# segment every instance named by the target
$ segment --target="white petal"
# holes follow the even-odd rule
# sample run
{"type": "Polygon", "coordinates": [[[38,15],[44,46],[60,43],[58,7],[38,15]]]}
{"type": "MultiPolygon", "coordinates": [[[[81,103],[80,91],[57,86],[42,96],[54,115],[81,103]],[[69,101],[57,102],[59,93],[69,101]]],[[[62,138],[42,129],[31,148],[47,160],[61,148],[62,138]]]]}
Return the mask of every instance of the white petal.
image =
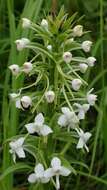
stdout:
{"type": "Polygon", "coordinates": [[[11,100],[15,100],[20,94],[21,93],[10,93],[9,95],[11,99],[11,100]]]}
{"type": "Polygon", "coordinates": [[[35,173],[31,173],[33,174],[29,175],[28,180],[30,183],[35,183],[37,180],[35,173]]]}
{"type": "Polygon", "coordinates": [[[13,141],[9,143],[9,145],[13,151],[16,147],[16,143],[15,142],[17,141],[13,141]]]}
{"type": "Polygon", "coordinates": [[[42,126],[44,122],[44,118],[42,113],[39,113],[35,118],[35,122],[36,124],[41,126],[41,124],[42,126]]]}
{"type": "Polygon", "coordinates": [[[61,166],[61,161],[58,157],[54,157],[51,162],[51,165],[54,171],[60,170],[61,166]]]}
{"type": "Polygon", "coordinates": [[[49,126],[45,125],[43,125],[40,129],[40,131],[41,135],[46,136],[49,134],[53,132],[51,128],[49,126]]]}
{"type": "Polygon", "coordinates": [[[26,124],[25,126],[28,132],[31,134],[35,133],[36,131],[34,123],[28,123],[30,124],[26,124]]]}
{"type": "Polygon", "coordinates": [[[65,167],[61,166],[60,173],[60,175],[64,176],[68,176],[71,172],[70,170],[65,167]]]}
{"type": "Polygon", "coordinates": [[[84,142],[82,138],[79,139],[79,140],[76,148],[79,149],[83,148],[84,144],[84,142]]]}
{"type": "Polygon", "coordinates": [[[66,116],[65,115],[61,115],[58,119],[58,124],[61,126],[65,126],[63,127],[67,126],[68,122],[66,116]]]}
{"type": "Polygon", "coordinates": [[[90,106],[89,104],[83,104],[83,106],[82,106],[85,113],[89,110],[90,106]]]}
{"type": "Polygon", "coordinates": [[[16,103],[16,108],[22,109],[21,108],[21,106],[20,99],[16,100],[16,101],[15,105],[16,103]]]}
{"type": "Polygon", "coordinates": [[[17,140],[10,142],[9,145],[13,151],[16,151],[16,149],[22,146],[24,142],[25,138],[23,137],[22,137],[17,140]]]}
{"type": "Polygon", "coordinates": [[[76,103],[73,104],[73,105],[80,109],[81,109],[82,106],[80,104],[76,103]]]}
{"type": "Polygon", "coordinates": [[[14,163],[16,163],[16,154],[14,152],[12,155],[14,163]]]}
{"type": "Polygon", "coordinates": [[[22,147],[21,147],[17,149],[16,148],[16,153],[19,158],[25,158],[25,153],[22,147]]]}
{"type": "Polygon", "coordinates": [[[52,168],[47,168],[49,169],[45,170],[44,175],[46,178],[50,178],[54,176],[54,173],[52,168]]]}
{"type": "Polygon", "coordinates": [[[88,132],[87,131],[84,135],[85,142],[87,142],[92,135],[92,134],[88,132]]]}
{"type": "Polygon", "coordinates": [[[62,107],[61,109],[63,114],[68,115],[68,114],[70,111],[71,110],[67,107],[62,107]]]}
{"type": "Polygon", "coordinates": [[[71,112],[69,116],[69,121],[71,124],[75,124],[79,123],[79,120],[76,114],[74,113],[76,112],[71,112]]]}
{"type": "Polygon", "coordinates": [[[37,164],[34,170],[37,177],[39,178],[43,177],[44,173],[44,169],[43,165],[39,163],[38,166],[37,164]]]}
{"type": "Polygon", "coordinates": [[[18,146],[22,146],[25,140],[25,138],[23,137],[20,138],[16,140],[18,141],[16,141],[18,146]]]}
{"type": "Polygon", "coordinates": [[[84,146],[87,152],[89,152],[89,149],[86,144],[84,146]]]}
{"type": "Polygon", "coordinates": [[[41,183],[48,183],[50,180],[50,178],[48,178],[42,177],[41,179],[41,183]]]}
{"type": "Polygon", "coordinates": [[[82,134],[83,136],[84,134],[84,133],[82,129],[81,128],[77,129],[79,128],[75,128],[75,129],[77,132],[80,138],[82,134]]]}
{"type": "Polygon", "coordinates": [[[81,120],[85,118],[85,114],[83,110],[81,109],[78,114],[78,118],[81,120]]]}

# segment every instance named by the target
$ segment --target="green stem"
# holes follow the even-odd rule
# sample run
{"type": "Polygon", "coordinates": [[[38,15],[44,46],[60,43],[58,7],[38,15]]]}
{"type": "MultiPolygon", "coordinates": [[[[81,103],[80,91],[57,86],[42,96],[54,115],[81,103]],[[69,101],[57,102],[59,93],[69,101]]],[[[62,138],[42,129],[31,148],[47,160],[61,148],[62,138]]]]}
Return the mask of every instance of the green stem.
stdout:
{"type": "Polygon", "coordinates": [[[54,83],[55,95],[55,99],[54,104],[56,108],[58,96],[58,72],[56,64],[55,63],[54,76],[54,83]]]}
{"type": "MultiPolygon", "coordinates": [[[[96,134],[95,137],[93,150],[92,155],[91,164],[90,164],[89,177],[91,175],[94,165],[96,153],[97,147],[98,139],[100,132],[100,131],[102,124],[103,115],[102,111],[99,110],[98,117],[97,125],[95,126],[97,126],[96,130],[96,134]]],[[[102,101],[101,104],[102,106],[102,101]]]]}
{"type": "MultiPolygon", "coordinates": [[[[103,0],[100,0],[100,32],[101,46],[100,50],[101,58],[101,69],[103,72],[104,68],[104,53],[103,40],[103,29],[104,25],[103,20],[103,0]]],[[[102,75],[102,88],[104,88],[104,75],[102,75]]]]}
{"type": "Polygon", "coordinates": [[[63,155],[64,155],[69,148],[71,146],[72,142],[68,142],[64,147],[60,154],[63,155]]]}

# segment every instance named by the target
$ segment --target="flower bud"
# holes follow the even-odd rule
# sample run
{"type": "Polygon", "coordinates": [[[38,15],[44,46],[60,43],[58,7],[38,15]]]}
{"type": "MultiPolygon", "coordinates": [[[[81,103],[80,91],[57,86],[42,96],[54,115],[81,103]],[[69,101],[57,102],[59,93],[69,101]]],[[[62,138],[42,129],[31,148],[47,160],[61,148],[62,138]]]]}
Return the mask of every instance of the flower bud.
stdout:
{"type": "Polygon", "coordinates": [[[76,91],[78,91],[80,88],[82,84],[82,81],[79,79],[73,79],[71,83],[72,84],[72,88],[76,91]]]}
{"type": "Polygon", "coordinates": [[[23,65],[23,71],[27,74],[32,70],[33,66],[31,62],[25,62],[23,65]]]}
{"type": "Polygon", "coordinates": [[[22,18],[22,27],[25,28],[29,28],[31,24],[31,21],[30,20],[26,18],[22,18]]]}
{"type": "Polygon", "coordinates": [[[52,103],[54,100],[55,99],[55,95],[54,91],[49,90],[49,92],[48,90],[45,94],[45,97],[48,103],[52,103]]]}
{"type": "Polygon", "coordinates": [[[46,19],[42,19],[41,26],[47,30],[48,28],[48,23],[46,19]]]}
{"type": "Polygon", "coordinates": [[[63,59],[66,63],[70,63],[72,59],[72,54],[69,52],[65,52],[63,55],[63,59]]]}
{"type": "Polygon", "coordinates": [[[24,49],[25,47],[26,49],[26,47],[30,42],[30,40],[26,38],[22,38],[20,39],[19,39],[15,41],[17,48],[18,51],[20,51],[24,49]]]}
{"type": "Polygon", "coordinates": [[[83,26],[82,25],[78,25],[74,27],[73,30],[73,36],[76,37],[74,36],[81,37],[83,34],[83,26]]]}
{"type": "Polygon", "coordinates": [[[17,76],[18,75],[20,71],[20,67],[18,65],[14,64],[12,65],[10,65],[9,68],[11,71],[13,75],[17,76]]]}
{"type": "Polygon", "coordinates": [[[47,48],[49,51],[52,51],[52,45],[48,45],[47,48]]]}
{"type": "Polygon", "coordinates": [[[81,63],[80,62],[79,67],[81,73],[85,73],[88,67],[88,65],[84,63],[81,63]]]}
{"type": "Polygon", "coordinates": [[[32,101],[30,97],[28,96],[23,96],[20,101],[22,106],[22,107],[26,109],[26,108],[30,108],[28,107],[32,105],[32,101]]]}
{"type": "Polygon", "coordinates": [[[65,42],[65,45],[68,45],[72,43],[73,41],[74,43],[74,38],[69,38],[71,39],[67,39],[65,42]]]}
{"type": "Polygon", "coordinates": [[[81,46],[82,48],[85,52],[89,52],[91,50],[92,42],[90,41],[84,41],[81,46]]]}
{"type": "Polygon", "coordinates": [[[87,64],[91,67],[93,67],[95,62],[96,62],[96,58],[94,57],[88,57],[87,60],[87,64]]]}
{"type": "Polygon", "coordinates": [[[87,100],[89,104],[93,106],[94,105],[96,100],[97,100],[97,95],[93,94],[87,94],[87,100]]]}

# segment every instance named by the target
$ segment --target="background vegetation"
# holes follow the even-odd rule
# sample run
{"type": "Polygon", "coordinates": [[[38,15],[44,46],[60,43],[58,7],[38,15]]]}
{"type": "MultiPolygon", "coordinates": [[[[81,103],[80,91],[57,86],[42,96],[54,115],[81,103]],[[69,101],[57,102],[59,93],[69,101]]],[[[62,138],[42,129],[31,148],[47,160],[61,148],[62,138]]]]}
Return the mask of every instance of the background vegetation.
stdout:
{"type": "MultiPolygon", "coordinates": [[[[27,17],[32,20],[39,22],[41,19],[43,17],[51,11],[58,11],[63,4],[65,5],[65,10],[71,15],[76,12],[78,12],[78,18],[81,17],[80,23],[86,28],[84,29],[92,31],[85,38],[94,41],[94,46],[92,52],[93,56],[97,57],[97,62],[93,70],[94,71],[90,70],[86,76],[90,88],[94,86],[95,91],[98,96],[98,103],[95,109],[91,109],[86,120],[83,124],[84,128],[87,128],[87,126],[92,130],[93,134],[91,141],[90,149],[90,153],[84,156],[80,154],[76,155],[77,159],[86,163],[89,167],[88,173],[82,166],[78,166],[78,175],[68,179],[65,186],[64,190],[70,189],[79,190],[107,190],[107,73],[107,55],[106,51],[107,47],[107,11],[107,1],[105,0],[59,0],[56,6],[52,4],[52,0],[20,0],[16,1],[12,0],[0,0],[0,72],[0,113],[0,144],[1,144],[8,138],[17,134],[19,129],[17,127],[19,118],[18,113],[15,108],[11,105],[8,100],[8,96],[9,92],[18,88],[23,82],[23,78],[15,81],[10,78],[10,73],[8,70],[8,64],[17,64],[21,65],[29,54],[25,53],[17,54],[14,42],[18,37],[24,36],[32,38],[32,33],[24,32],[21,28],[20,21],[21,17],[27,17]]],[[[6,176],[4,182],[5,185],[0,184],[0,189],[7,190],[11,190],[13,182],[15,189],[20,190],[24,189],[26,186],[26,182],[22,180],[25,179],[24,173],[21,175],[14,172],[15,178],[14,182],[11,173],[11,167],[9,171],[7,168],[11,165],[10,156],[7,152],[8,148],[7,145],[0,146],[0,172],[7,171],[8,175],[5,172],[6,176]],[[3,156],[6,158],[2,160],[3,156]]],[[[73,150],[68,154],[74,155],[73,150]]]]}

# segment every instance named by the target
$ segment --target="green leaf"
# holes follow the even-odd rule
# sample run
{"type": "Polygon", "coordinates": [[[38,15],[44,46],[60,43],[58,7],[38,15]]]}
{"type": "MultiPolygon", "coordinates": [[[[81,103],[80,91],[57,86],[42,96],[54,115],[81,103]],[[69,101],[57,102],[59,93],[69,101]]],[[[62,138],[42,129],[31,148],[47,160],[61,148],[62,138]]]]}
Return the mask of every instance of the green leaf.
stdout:
{"type": "Polygon", "coordinates": [[[75,50],[82,49],[80,44],[74,41],[75,42],[69,43],[71,44],[66,44],[64,50],[65,51],[71,51],[75,50]]]}
{"type": "Polygon", "coordinates": [[[53,138],[54,138],[61,141],[68,142],[76,143],[76,139],[74,137],[76,136],[74,134],[67,132],[60,132],[62,131],[58,132],[55,134],[53,134],[53,138]]]}
{"type": "Polygon", "coordinates": [[[79,161],[70,160],[70,163],[75,165],[79,165],[85,168],[89,171],[89,167],[84,163],[79,161]]]}
{"type": "Polygon", "coordinates": [[[1,181],[8,175],[16,171],[20,171],[19,170],[23,171],[28,170],[28,171],[32,169],[29,165],[22,163],[18,163],[16,164],[11,166],[7,168],[4,172],[0,177],[0,181],[1,181]]]}

